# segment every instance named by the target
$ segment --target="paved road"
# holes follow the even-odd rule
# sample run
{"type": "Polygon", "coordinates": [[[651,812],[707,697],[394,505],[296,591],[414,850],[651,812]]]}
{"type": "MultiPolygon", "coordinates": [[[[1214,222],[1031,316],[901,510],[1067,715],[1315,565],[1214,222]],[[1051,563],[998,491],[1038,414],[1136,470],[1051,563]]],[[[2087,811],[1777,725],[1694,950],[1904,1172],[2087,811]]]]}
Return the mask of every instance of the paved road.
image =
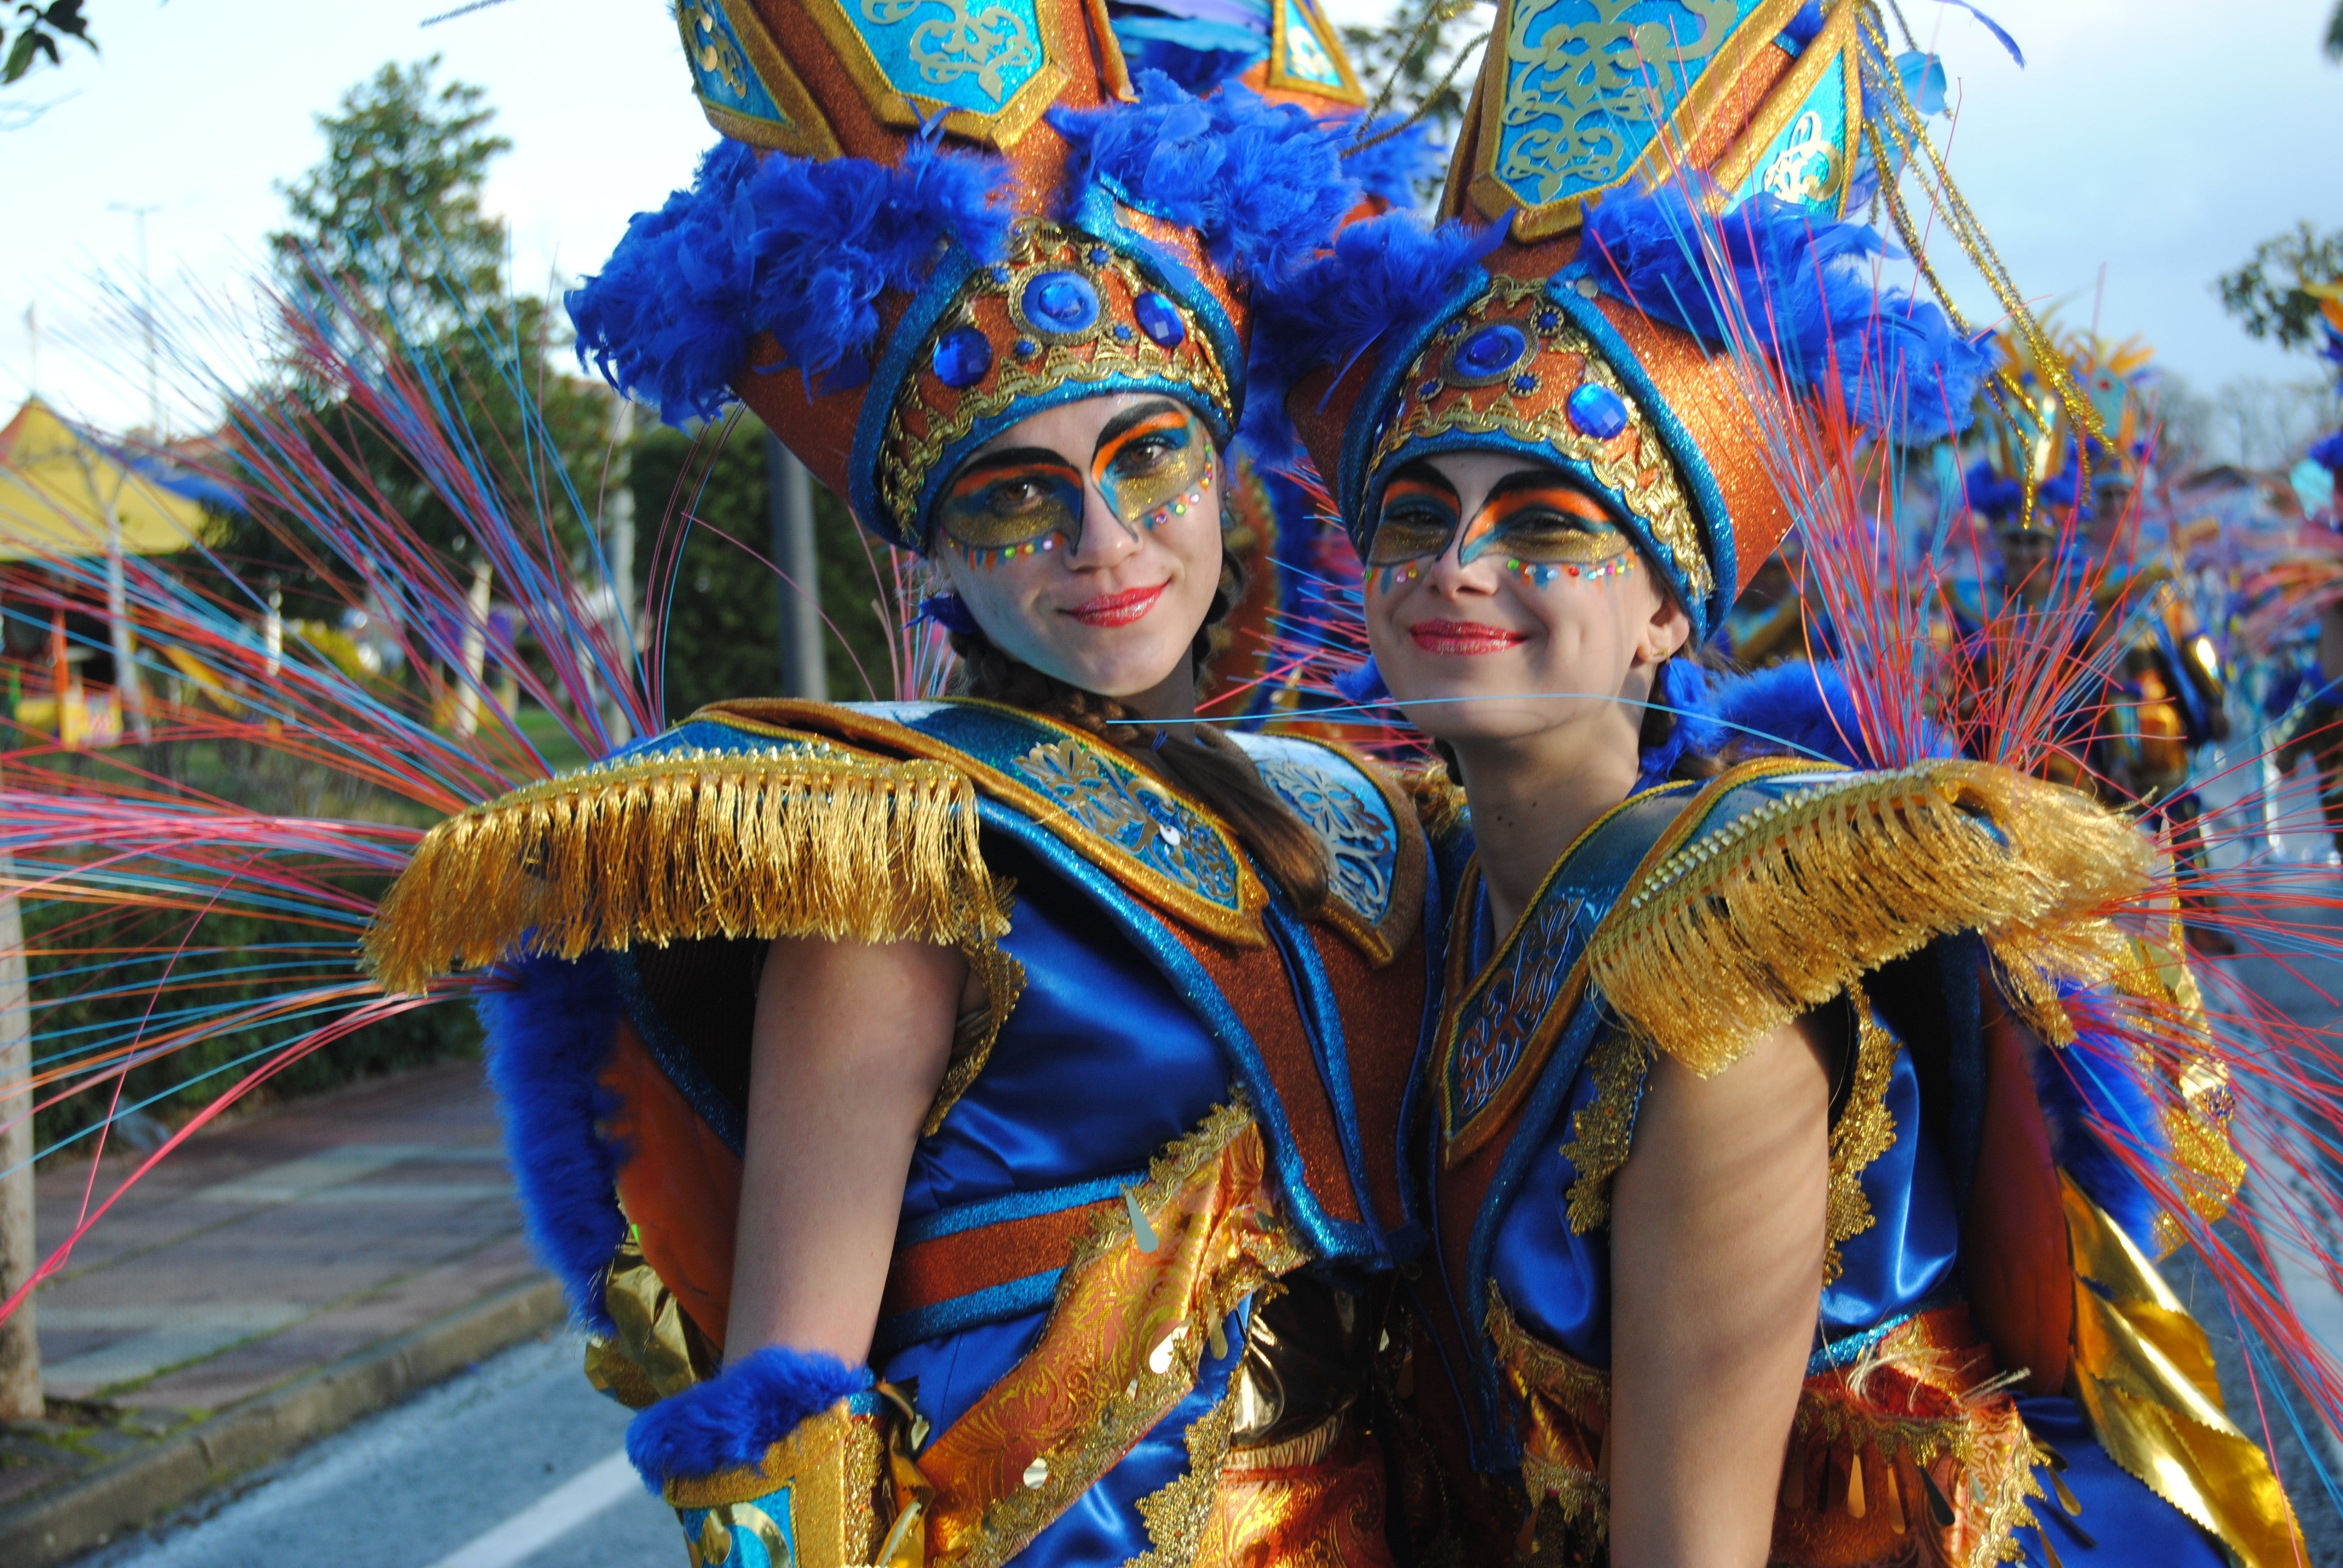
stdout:
{"type": "Polygon", "coordinates": [[[515,1349],[417,1400],[325,1442],[228,1495],[155,1532],[85,1558],[79,1568],[249,1568],[258,1564],[327,1562],[348,1568],[681,1568],[686,1552],[672,1513],[647,1494],[619,1454],[628,1412],[589,1390],[579,1369],[582,1342],[567,1335],[515,1349]]]}

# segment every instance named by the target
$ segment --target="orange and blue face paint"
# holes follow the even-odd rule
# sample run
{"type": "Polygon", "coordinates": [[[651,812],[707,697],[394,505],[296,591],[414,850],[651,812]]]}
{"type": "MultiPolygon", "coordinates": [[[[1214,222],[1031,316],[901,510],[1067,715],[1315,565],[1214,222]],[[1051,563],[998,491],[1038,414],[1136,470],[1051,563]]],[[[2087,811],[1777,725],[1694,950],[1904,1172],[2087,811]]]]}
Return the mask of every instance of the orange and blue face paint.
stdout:
{"type": "MultiPolygon", "coordinates": [[[[1048,447],[1021,447],[980,455],[956,474],[937,506],[938,530],[975,564],[990,568],[1014,558],[1078,547],[1086,507],[1084,476],[1063,454],[1048,447]]],[[[1091,455],[1089,477],[1112,516],[1135,536],[1204,507],[1216,478],[1217,460],[1210,437],[1192,411],[1170,400],[1156,400],[1122,412],[1102,428],[1091,455]]]]}
{"type": "Polygon", "coordinates": [[[1544,588],[1561,577],[1597,582],[1635,570],[1636,558],[1631,538],[1614,521],[1603,502],[1549,470],[1507,476],[1470,519],[1459,519],[1458,497],[1448,481],[1428,464],[1416,464],[1393,478],[1385,492],[1382,519],[1370,546],[1368,567],[1384,591],[1420,578],[1428,562],[1440,558],[1454,544],[1460,564],[1470,564],[1483,555],[1502,550],[1505,567],[1535,587],[1544,588]]]}

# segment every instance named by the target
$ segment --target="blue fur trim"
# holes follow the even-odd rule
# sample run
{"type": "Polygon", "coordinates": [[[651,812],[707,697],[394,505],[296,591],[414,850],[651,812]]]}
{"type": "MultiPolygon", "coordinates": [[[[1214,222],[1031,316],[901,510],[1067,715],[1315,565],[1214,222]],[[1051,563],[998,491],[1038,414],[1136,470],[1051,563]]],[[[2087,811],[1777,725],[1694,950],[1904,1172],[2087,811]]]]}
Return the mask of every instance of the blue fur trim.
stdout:
{"type": "Polygon", "coordinates": [[[1102,185],[1128,205],[1198,233],[1212,263],[1232,276],[1257,283],[1281,279],[1321,247],[1360,197],[1360,186],[1348,176],[1339,156],[1343,133],[1292,105],[1273,105],[1239,84],[1228,83],[1205,98],[1195,96],[1159,71],[1136,75],[1137,102],[1088,110],[1051,109],[1047,116],[1072,147],[1074,186],[1102,185]]]}
{"type": "Polygon", "coordinates": [[[512,962],[499,971],[509,986],[483,992],[475,1004],[488,1040],[488,1075],[498,1101],[508,1151],[529,1240],[538,1257],[560,1278],[575,1317],[589,1331],[605,1336],[615,1332],[602,1299],[602,1275],[627,1229],[616,1198],[616,1174],[625,1152],[609,1145],[596,1129],[619,1108],[598,1077],[614,1044],[622,1005],[615,979],[600,955],[574,961],[538,958],[512,962]]]}
{"type": "Polygon", "coordinates": [[[654,1495],[671,1479],[705,1477],[725,1470],[759,1463],[771,1445],[782,1440],[804,1420],[873,1385],[868,1367],[851,1367],[827,1354],[769,1345],[725,1366],[716,1377],[655,1403],[634,1417],[627,1429],[626,1452],[654,1495]]]}
{"type": "Polygon", "coordinates": [[[1480,260],[1503,238],[1503,226],[1480,226],[1453,222],[1433,227],[1412,212],[1401,209],[1348,226],[1327,252],[1292,276],[1255,291],[1256,327],[1250,366],[1245,437],[1271,466],[1291,465],[1298,447],[1283,403],[1292,387],[1322,365],[1341,373],[1381,342],[1407,343],[1445,308],[1461,290],[1483,278],[1480,260]]]}
{"type": "Polygon", "coordinates": [[[2161,1205],[2118,1156],[2110,1139],[2155,1164],[2169,1151],[2158,1107],[2127,1045],[2103,1029],[2083,1024],[2075,1041],[2062,1050],[2043,1050],[2036,1059],[2036,1081],[2057,1164],[2152,1257],[2157,1251],[2153,1223],[2161,1205]],[[2091,1126],[2093,1118],[2107,1125],[2105,1131],[2091,1126]]]}
{"type": "Polygon", "coordinates": [[[2308,449],[2308,455],[2311,460],[2333,470],[2343,471],[2343,430],[2338,430],[2314,443],[2308,449]]]}
{"type": "Polygon", "coordinates": [[[1789,53],[1801,54],[1819,34],[1825,23],[1821,0],[1810,0],[1785,24],[1779,39],[1791,46],[1789,53]]]}
{"type": "Polygon", "coordinates": [[[1007,180],[1006,164],[995,156],[941,150],[931,137],[918,137],[895,167],[848,156],[820,161],[769,154],[726,140],[705,155],[691,189],[674,193],[657,213],[638,214],[602,270],[566,297],[578,334],[578,354],[615,385],[655,405],[669,423],[713,416],[728,403],[757,332],[774,334],[786,367],[842,386],[863,372],[880,326],[875,302],[882,291],[912,292],[929,276],[942,241],[955,239],[982,264],[1003,255],[1012,214],[995,200],[1007,180]]]}
{"type": "MultiPolygon", "coordinates": [[[[1747,748],[1833,762],[1856,769],[1891,766],[1891,759],[1875,753],[1862,731],[1860,713],[1836,661],[1812,664],[1798,659],[1716,681],[1709,703],[1724,741],[1740,740],[1747,748]]],[[[1920,749],[1925,756],[1948,758],[1960,754],[1946,735],[1931,724],[1921,732],[1920,749]]]]}
{"type": "Polygon", "coordinates": [[[1654,190],[1622,189],[1608,196],[1587,217],[1585,244],[1575,264],[1612,296],[1717,349],[1735,344],[1736,327],[1754,337],[1795,387],[1812,392],[1835,380],[1851,417],[1867,427],[1916,443],[1965,430],[1987,363],[1982,348],[1956,334],[1942,309],[1873,283],[1863,262],[1887,250],[1881,237],[1865,226],[1822,219],[1800,206],[1763,193],[1748,197],[1717,218],[1696,213],[1685,191],[1671,186],[1654,190]]]}
{"type": "Polygon", "coordinates": [[[1704,672],[1688,658],[1674,658],[1663,662],[1650,699],[1654,705],[1669,710],[1674,718],[1667,739],[1657,746],[1644,748],[1640,753],[1641,772],[1635,787],[1639,791],[1664,783],[1684,753],[1714,753],[1724,742],[1728,733],[1715,722],[1710,684],[1704,672]]]}

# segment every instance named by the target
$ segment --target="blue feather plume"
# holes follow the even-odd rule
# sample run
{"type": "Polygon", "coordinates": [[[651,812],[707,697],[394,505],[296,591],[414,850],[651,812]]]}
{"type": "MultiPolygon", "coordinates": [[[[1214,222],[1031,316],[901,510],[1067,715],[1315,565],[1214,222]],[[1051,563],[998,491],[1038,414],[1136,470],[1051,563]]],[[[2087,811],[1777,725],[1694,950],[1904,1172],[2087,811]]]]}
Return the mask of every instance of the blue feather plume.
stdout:
{"type": "Polygon", "coordinates": [[[515,961],[499,971],[508,985],[482,992],[475,1005],[488,1040],[487,1074],[496,1093],[527,1232],[537,1254],[560,1279],[575,1318],[590,1332],[606,1336],[615,1332],[602,1296],[603,1273],[626,1232],[626,1222],[616,1201],[616,1175],[626,1154],[595,1131],[619,1110],[617,1099],[599,1081],[624,1004],[607,962],[596,954],[575,962],[540,958],[515,961]]]}
{"type": "Polygon", "coordinates": [[[1399,210],[1352,224],[1337,234],[1331,247],[1299,271],[1256,291],[1257,325],[1251,359],[1244,437],[1272,466],[1294,460],[1297,444],[1283,406],[1290,388],[1322,365],[1341,373],[1378,344],[1403,344],[1433,321],[1461,292],[1485,277],[1479,262],[1503,240],[1503,226],[1480,226],[1453,222],[1433,226],[1411,211],[1399,210]]]}
{"type": "Polygon", "coordinates": [[[1360,198],[1361,186],[1346,173],[1340,154],[1343,136],[1295,106],[1272,104],[1241,85],[1229,83],[1199,98],[1160,72],[1147,71],[1134,78],[1139,101],[1086,110],[1051,109],[1047,117],[1073,147],[1074,185],[1101,184],[1127,205],[1198,233],[1215,266],[1255,284],[1281,279],[1318,250],[1360,198]]]}
{"type": "MultiPolygon", "coordinates": [[[[1715,680],[1708,706],[1724,740],[1737,741],[1755,753],[1772,751],[1836,763],[1855,769],[1887,767],[1887,760],[1875,753],[1864,735],[1860,714],[1840,666],[1835,660],[1813,664],[1799,659],[1715,680]]],[[[1921,732],[1921,751],[1925,756],[1948,758],[1960,754],[1949,737],[1931,724],[1921,732]]]]}
{"type": "Polygon", "coordinates": [[[1608,294],[1717,349],[1735,345],[1745,332],[1800,390],[1818,391],[1835,382],[1852,417],[1867,427],[1914,442],[1941,438],[1966,428],[1987,361],[1980,347],[1958,335],[1941,308],[1874,284],[1863,263],[1887,251],[1884,239],[1865,226],[1819,218],[1805,208],[1763,193],[1750,196],[1718,217],[1697,212],[1685,190],[1666,186],[1653,190],[1623,189],[1607,196],[1588,216],[1584,246],[1576,264],[1608,294]]]}
{"type": "Polygon", "coordinates": [[[757,332],[771,332],[780,346],[783,367],[839,387],[862,373],[880,327],[876,303],[882,291],[911,292],[926,280],[945,240],[955,240],[980,263],[1003,255],[1012,214],[995,201],[1008,176],[999,157],[941,150],[930,136],[915,138],[897,166],[847,157],[816,160],[768,154],[726,140],[706,154],[691,188],[673,194],[657,213],[639,214],[602,270],[568,296],[580,357],[618,387],[656,406],[669,423],[714,417],[729,401],[757,332]]]}
{"type": "Polygon", "coordinates": [[[648,1489],[657,1495],[668,1480],[709,1476],[722,1471],[760,1463],[769,1450],[807,1418],[873,1385],[868,1367],[852,1367],[824,1353],[769,1345],[728,1363],[716,1377],[654,1403],[636,1416],[627,1428],[626,1449],[648,1489]]]}

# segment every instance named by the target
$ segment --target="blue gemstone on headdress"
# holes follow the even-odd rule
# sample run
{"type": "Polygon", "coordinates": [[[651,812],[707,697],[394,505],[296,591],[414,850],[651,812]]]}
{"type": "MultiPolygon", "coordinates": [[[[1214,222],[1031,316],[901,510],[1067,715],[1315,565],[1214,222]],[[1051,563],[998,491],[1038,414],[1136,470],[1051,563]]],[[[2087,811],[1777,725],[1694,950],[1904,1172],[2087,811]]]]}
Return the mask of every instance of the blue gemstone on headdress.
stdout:
{"type": "Polygon", "coordinates": [[[1504,373],[1528,351],[1527,338],[1517,327],[1502,323],[1484,327],[1463,340],[1451,356],[1451,374],[1473,380],[1490,380],[1504,373]]]}
{"type": "Polygon", "coordinates": [[[1103,246],[1092,246],[1088,253],[1088,258],[1091,265],[1104,266],[1111,259],[1109,251],[1103,246]]]}
{"type": "Polygon", "coordinates": [[[1041,347],[1032,338],[1020,337],[1013,345],[1014,350],[1020,357],[1031,358],[1039,353],[1041,347]]]}
{"type": "Polygon", "coordinates": [[[1546,310],[1540,313],[1536,319],[1538,329],[1544,332],[1551,332],[1556,329],[1561,322],[1557,311],[1546,310]]]}
{"type": "Polygon", "coordinates": [[[1011,269],[1006,264],[996,264],[990,268],[991,276],[996,283],[1005,285],[1011,281],[1012,274],[1011,269]]]}
{"type": "Polygon", "coordinates": [[[1427,401],[1436,396],[1442,389],[1442,384],[1437,378],[1428,378],[1418,387],[1419,398],[1427,401]]]}
{"type": "Polygon", "coordinates": [[[1051,271],[1036,276],[1026,284],[1021,300],[1024,316],[1036,327],[1047,332],[1069,334],[1084,331],[1099,319],[1100,301],[1094,286],[1083,276],[1071,271],[1051,271]]]}
{"type": "Polygon", "coordinates": [[[1117,322],[1112,328],[1112,335],[1120,342],[1129,342],[1134,335],[1129,324],[1117,322]]]}
{"type": "Polygon", "coordinates": [[[1511,385],[1512,389],[1516,395],[1528,396],[1535,391],[1539,384],[1538,377],[1532,374],[1523,374],[1513,378],[1511,385]]]}
{"type": "Polygon", "coordinates": [[[937,341],[932,355],[932,367],[939,379],[953,389],[963,389],[980,382],[992,366],[992,347],[980,329],[964,324],[947,332],[937,341]]]}
{"type": "Polygon", "coordinates": [[[1186,327],[1172,302],[1165,295],[1151,290],[1139,294],[1133,303],[1134,315],[1141,330],[1158,346],[1167,349],[1176,347],[1186,337],[1186,327]]]}
{"type": "Polygon", "coordinates": [[[1598,439],[1607,440],[1620,434],[1628,425],[1628,409],[1618,394],[1598,384],[1590,382],[1582,385],[1572,393],[1566,405],[1572,423],[1581,431],[1598,439]]]}

